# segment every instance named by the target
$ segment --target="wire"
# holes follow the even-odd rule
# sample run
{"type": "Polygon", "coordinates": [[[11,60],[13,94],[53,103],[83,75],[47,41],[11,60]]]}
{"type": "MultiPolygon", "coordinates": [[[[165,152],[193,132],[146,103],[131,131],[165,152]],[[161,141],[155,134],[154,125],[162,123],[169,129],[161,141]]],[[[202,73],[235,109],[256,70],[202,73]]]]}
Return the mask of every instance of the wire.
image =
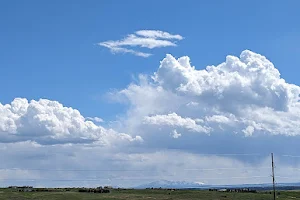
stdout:
{"type": "Polygon", "coordinates": [[[249,168],[205,168],[207,169],[203,168],[188,169],[184,169],[182,170],[193,171],[208,171],[223,170],[251,170],[266,169],[271,169],[271,167],[253,167],[249,168]]]}
{"type": "Polygon", "coordinates": [[[294,155],[280,155],[278,156],[287,157],[296,158],[300,158],[300,156],[294,155]]]}
{"type": "MultiPolygon", "coordinates": [[[[158,179],[151,177],[153,178],[142,178],[136,177],[138,178],[130,177],[128,178],[106,178],[88,179],[6,179],[0,178],[0,180],[7,181],[91,181],[108,180],[156,180],[158,179]]],[[[203,180],[219,180],[236,179],[244,179],[261,178],[269,178],[269,176],[251,176],[245,177],[247,176],[243,176],[241,177],[236,177],[218,178],[204,178],[202,177],[203,180]]]]}
{"type": "Polygon", "coordinates": [[[0,168],[0,170],[12,170],[16,171],[20,170],[25,171],[77,171],[82,172],[80,171],[84,172],[91,171],[91,172],[96,171],[122,171],[120,172],[129,171],[156,171],[154,170],[145,170],[139,169],[133,170],[135,169],[130,170],[124,169],[37,169],[31,168],[27,169],[23,168],[24,169],[20,168],[0,168]]]}
{"type": "Polygon", "coordinates": [[[212,154],[206,153],[208,154],[197,154],[195,155],[210,156],[269,156],[269,154],[264,154],[252,153],[248,153],[242,154],[242,153],[240,154],[236,153],[220,154],[212,154]]]}
{"type": "MultiPolygon", "coordinates": [[[[0,168],[0,170],[6,171],[4,170],[17,171],[74,171],[83,172],[92,171],[90,172],[97,171],[118,171],[122,172],[126,171],[130,172],[131,171],[135,172],[138,171],[162,171],[160,170],[154,170],[148,169],[150,170],[142,169],[47,169],[29,168],[0,168]]],[[[228,170],[251,170],[266,169],[270,169],[271,167],[250,167],[248,168],[201,168],[181,169],[179,170],[186,171],[209,171],[228,170]]]]}
{"type": "MultiPolygon", "coordinates": [[[[195,153],[196,155],[211,156],[269,156],[269,154],[253,153],[195,153]]],[[[32,153],[42,154],[46,154],[48,155],[49,153],[52,154],[68,154],[68,152],[62,151],[57,151],[53,150],[52,152],[44,152],[37,153],[36,151],[30,150],[16,150],[12,152],[32,153]]],[[[9,149],[0,149],[0,153],[2,151],[7,152],[5,151],[9,151],[9,149]]]]}
{"type": "Polygon", "coordinates": [[[297,179],[298,181],[299,177],[295,177],[281,176],[276,176],[276,178],[290,179],[297,179]]]}

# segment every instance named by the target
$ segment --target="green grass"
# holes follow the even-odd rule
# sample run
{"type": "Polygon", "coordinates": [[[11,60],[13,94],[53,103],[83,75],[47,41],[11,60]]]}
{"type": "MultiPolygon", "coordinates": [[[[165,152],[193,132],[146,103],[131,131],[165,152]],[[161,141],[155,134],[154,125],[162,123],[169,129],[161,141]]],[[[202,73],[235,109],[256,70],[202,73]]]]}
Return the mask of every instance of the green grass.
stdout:
{"type": "MultiPolygon", "coordinates": [[[[25,200],[29,199],[42,200],[95,200],[159,200],[226,200],[224,199],[233,200],[270,200],[274,197],[270,194],[265,192],[257,193],[234,193],[202,191],[192,190],[179,190],[175,191],[159,190],[112,190],[112,192],[107,194],[91,193],[80,193],[76,191],[62,192],[18,192],[8,189],[0,189],[0,200],[25,200]]],[[[300,191],[281,191],[277,199],[279,200],[292,199],[300,199],[300,191]]]]}

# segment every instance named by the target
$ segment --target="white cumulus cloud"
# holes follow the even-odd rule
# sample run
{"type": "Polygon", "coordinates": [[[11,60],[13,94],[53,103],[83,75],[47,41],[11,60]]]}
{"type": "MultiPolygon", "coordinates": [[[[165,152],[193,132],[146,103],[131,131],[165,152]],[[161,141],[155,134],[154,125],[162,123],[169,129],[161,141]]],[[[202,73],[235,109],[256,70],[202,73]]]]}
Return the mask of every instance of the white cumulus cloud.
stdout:
{"type": "MultiPolygon", "coordinates": [[[[162,127],[170,126],[169,134],[174,128],[184,128],[188,131],[205,132],[213,135],[222,133],[227,134],[237,133],[249,136],[264,134],[275,135],[300,135],[300,129],[299,123],[300,119],[300,104],[299,99],[300,91],[300,87],[296,85],[288,83],[281,77],[279,72],[272,63],[265,56],[246,50],[241,53],[240,57],[231,56],[227,56],[225,62],[215,66],[209,66],[204,69],[197,69],[190,64],[190,58],[186,56],[177,59],[169,54],[162,60],[158,69],[152,76],[142,75],[140,83],[130,85],[116,94],[121,99],[130,103],[130,107],[124,120],[125,127],[141,130],[147,136],[146,129],[143,127],[150,124],[155,125],[158,131],[162,127]]],[[[184,131],[180,131],[183,136],[184,131]]]]}
{"type": "Polygon", "coordinates": [[[146,116],[144,119],[144,123],[148,124],[157,125],[164,125],[174,127],[181,127],[187,129],[191,131],[206,133],[210,132],[209,131],[209,129],[198,124],[197,123],[194,119],[188,118],[184,118],[180,116],[179,116],[175,113],[170,113],[172,114],[164,115],[146,116]]]}
{"type": "MultiPolygon", "coordinates": [[[[17,179],[19,184],[26,185],[58,187],[56,186],[93,186],[106,184],[131,187],[161,179],[179,181],[203,182],[209,184],[265,183],[270,181],[270,152],[275,152],[276,172],[279,182],[298,181],[300,161],[298,158],[300,150],[298,143],[300,136],[300,105],[299,101],[300,87],[289,83],[281,77],[279,72],[271,62],[262,55],[246,50],[238,57],[229,55],[221,64],[200,69],[191,65],[190,58],[186,56],[178,58],[168,55],[162,60],[155,73],[148,75],[140,75],[138,81],[112,94],[114,100],[128,104],[126,113],[118,115],[116,122],[98,125],[93,122],[102,122],[101,118],[93,117],[84,117],[78,110],[65,106],[58,102],[45,99],[27,101],[23,98],[17,98],[8,104],[0,104],[0,181],[1,185],[15,185],[17,179]],[[94,173],[102,170],[106,173],[94,173]]],[[[161,32],[142,31],[136,33],[137,37],[166,40],[164,38],[181,39],[161,32]]]]}
{"type": "Polygon", "coordinates": [[[177,132],[176,128],[175,131],[174,129],[171,133],[171,136],[176,139],[182,136],[181,135],[181,134],[177,132]]]}
{"type": "MultiPolygon", "coordinates": [[[[68,107],[64,107],[60,102],[45,99],[41,99],[37,101],[31,100],[29,103],[27,99],[20,98],[16,98],[9,104],[2,105],[0,102],[0,142],[12,142],[25,141],[29,140],[44,144],[73,143],[97,143],[103,145],[109,145],[117,142],[126,141],[130,142],[135,141],[142,141],[142,138],[138,136],[134,137],[124,133],[119,133],[111,129],[106,129],[100,126],[95,125],[92,121],[88,121],[82,116],[78,110],[68,107]]],[[[101,118],[93,118],[99,121],[101,118]]]]}

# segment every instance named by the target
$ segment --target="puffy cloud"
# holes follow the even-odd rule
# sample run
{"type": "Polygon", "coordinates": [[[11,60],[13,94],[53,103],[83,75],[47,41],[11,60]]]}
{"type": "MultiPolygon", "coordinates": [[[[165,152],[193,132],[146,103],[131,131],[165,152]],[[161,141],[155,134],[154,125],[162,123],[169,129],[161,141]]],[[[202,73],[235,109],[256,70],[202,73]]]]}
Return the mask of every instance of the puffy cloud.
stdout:
{"type": "MultiPolygon", "coordinates": [[[[66,107],[55,101],[44,100],[34,101],[18,98],[6,105],[0,104],[0,146],[1,163],[0,170],[0,184],[5,185],[15,185],[15,181],[10,179],[25,179],[17,183],[24,185],[61,186],[87,186],[103,185],[134,186],[162,179],[177,181],[203,182],[209,184],[265,183],[270,181],[270,151],[275,153],[277,181],[282,182],[298,181],[300,161],[297,157],[300,150],[298,143],[300,136],[300,119],[299,86],[287,83],[270,61],[263,56],[249,51],[243,51],[240,57],[228,56],[224,63],[199,70],[192,66],[187,56],[176,59],[169,54],[163,59],[158,69],[152,76],[140,75],[138,83],[132,83],[127,87],[110,95],[115,101],[128,104],[128,111],[114,123],[109,124],[111,129],[96,125],[92,121],[98,118],[85,118],[75,109],[66,107]],[[295,156],[284,157],[284,153],[295,156]],[[94,173],[98,170],[106,173],[94,173]],[[36,179],[33,183],[30,179],[36,179]]],[[[148,37],[157,38],[163,37],[148,32],[148,37]]]]}
{"type": "MultiPolygon", "coordinates": [[[[209,66],[205,69],[199,70],[190,64],[190,58],[186,56],[177,59],[169,54],[162,60],[158,69],[151,77],[151,80],[144,75],[140,78],[140,83],[131,85],[117,93],[119,99],[126,101],[130,104],[130,108],[124,118],[123,123],[132,130],[139,129],[145,136],[147,131],[143,127],[150,124],[155,125],[159,131],[160,127],[170,126],[170,130],[165,132],[169,133],[175,128],[182,127],[189,131],[204,132],[212,134],[226,133],[229,135],[237,133],[247,136],[261,135],[266,133],[272,135],[299,135],[300,129],[298,123],[300,120],[300,87],[296,85],[288,83],[280,77],[280,73],[266,57],[250,51],[246,50],[241,53],[240,57],[231,56],[227,56],[225,62],[215,66],[209,66]]],[[[180,134],[184,135],[182,129],[180,134]]],[[[151,131],[155,130],[151,127],[151,131]]]]}
{"type": "MultiPolygon", "coordinates": [[[[14,142],[31,140],[43,144],[72,143],[95,143],[103,145],[109,145],[118,142],[122,142],[142,141],[142,138],[138,136],[134,137],[124,133],[119,133],[111,129],[106,129],[100,126],[95,125],[92,121],[88,121],[82,116],[78,110],[69,107],[65,107],[57,101],[52,101],[45,99],[41,99],[38,101],[33,100],[29,102],[25,99],[20,98],[16,98],[9,104],[4,105],[0,104],[0,142],[14,142]]],[[[95,119],[99,121],[100,117],[95,119]]]]}
{"type": "MultiPolygon", "coordinates": [[[[208,116],[204,119],[208,122],[212,122],[221,123],[219,124],[223,123],[225,124],[229,123],[228,124],[232,122],[232,120],[235,120],[233,119],[231,119],[225,116],[221,115],[215,115],[211,116],[208,116]]],[[[232,117],[234,118],[234,116],[232,117]]]]}
{"type": "Polygon", "coordinates": [[[188,57],[182,57],[177,60],[169,54],[163,60],[154,78],[163,87],[180,93],[184,93],[188,95],[197,96],[202,100],[212,100],[207,103],[217,104],[225,109],[226,107],[233,108],[242,104],[250,104],[262,107],[267,106],[280,111],[284,111],[299,101],[299,87],[287,83],[280,78],[280,74],[270,61],[258,54],[247,50],[242,52],[240,58],[232,56],[227,56],[226,61],[218,66],[209,66],[204,70],[197,70],[191,66],[188,57]]]}
{"type": "Polygon", "coordinates": [[[164,115],[146,116],[144,120],[144,123],[148,124],[159,125],[164,125],[174,127],[182,127],[192,131],[199,132],[208,133],[209,131],[209,129],[198,124],[197,123],[196,121],[190,118],[183,118],[175,113],[170,113],[172,114],[164,115]]]}
{"type": "Polygon", "coordinates": [[[177,132],[176,128],[175,131],[174,129],[171,133],[171,136],[176,139],[182,136],[181,135],[181,134],[177,132]]]}
{"type": "Polygon", "coordinates": [[[156,48],[166,47],[173,46],[177,46],[175,42],[172,40],[182,40],[183,38],[182,36],[178,35],[173,35],[167,32],[160,31],[158,30],[139,30],[141,31],[136,31],[135,34],[129,34],[128,36],[121,40],[117,40],[115,41],[111,40],[103,42],[98,43],[98,45],[105,47],[111,50],[111,52],[116,53],[129,53],[138,56],[144,57],[148,57],[152,55],[152,54],[139,51],[131,49],[128,48],[131,47],[139,47],[151,49],[156,48]]]}
{"type": "Polygon", "coordinates": [[[251,136],[253,134],[254,130],[255,130],[253,126],[248,126],[247,128],[242,131],[244,132],[246,136],[251,136]]]}

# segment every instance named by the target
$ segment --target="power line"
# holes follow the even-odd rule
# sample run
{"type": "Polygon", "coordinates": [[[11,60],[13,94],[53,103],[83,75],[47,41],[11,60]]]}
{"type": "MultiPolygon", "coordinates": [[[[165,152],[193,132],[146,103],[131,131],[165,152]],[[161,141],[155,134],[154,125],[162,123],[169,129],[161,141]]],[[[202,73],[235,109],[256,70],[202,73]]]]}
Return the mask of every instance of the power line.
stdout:
{"type": "Polygon", "coordinates": [[[127,171],[135,171],[133,172],[140,171],[154,171],[156,170],[151,170],[135,169],[131,169],[133,170],[127,169],[43,169],[27,168],[0,168],[0,170],[4,170],[21,171],[71,171],[84,172],[91,171],[89,172],[102,171],[114,171],[114,172],[118,171],[122,172],[127,171]]]}
{"type": "MultiPolygon", "coordinates": [[[[99,171],[109,171],[118,172],[118,171],[122,172],[126,171],[130,172],[131,171],[135,172],[142,171],[155,171],[157,172],[162,171],[164,170],[155,169],[157,170],[145,169],[50,169],[32,168],[0,168],[0,170],[6,171],[4,170],[15,171],[72,171],[85,172],[92,171],[90,172],[99,171]]],[[[266,169],[270,169],[270,167],[251,167],[239,168],[235,167],[237,168],[193,168],[179,169],[177,170],[188,171],[209,171],[228,170],[251,170],[266,169]]]]}
{"type": "MultiPolygon", "coordinates": [[[[144,178],[136,177],[138,178],[132,177],[128,177],[130,178],[106,178],[88,179],[12,179],[0,178],[0,180],[7,181],[59,181],[91,181],[108,180],[157,180],[157,179],[153,177],[149,178],[144,178]]],[[[269,176],[239,176],[241,177],[236,177],[218,178],[206,178],[202,177],[203,180],[219,180],[236,179],[246,179],[265,178],[269,178],[269,176]]]]}
{"type": "Polygon", "coordinates": [[[280,155],[278,156],[285,157],[298,158],[300,158],[300,156],[296,155],[280,155]]]}
{"type": "MultiPolygon", "coordinates": [[[[268,154],[256,153],[194,153],[197,155],[214,156],[214,155],[217,156],[268,156],[268,154]]],[[[67,151],[58,151],[52,150],[51,152],[47,151],[43,152],[39,152],[31,150],[15,150],[12,152],[10,152],[11,154],[18,153],[18,156],[20,152],[23,153],[28,153],[45,154],[69,154],[69,152],[67,151]]],[[[9,149],[0,149],[0,153],[1,151],[6,152],[11,150],[9,149]]]]}
{"type": "Polygon", "coordinates": [[[270,169],[270,167],[248,167],[250,168],[244,167],[246,168],[205,168],[207,169],[203,168],[198,168],[184,169],[182,170],[193,171],[208,171],[223,170],[251,170],[266,169],[270,169]]]}
{"type": "Polygon", "coordinates": [[[294,179],[299,180],[300,178],[298,177],[292,176],[294,177],[284,176],[276,176],[277,178],[286,179],[294,179]]]}
{"type": "Polygon", "coordinates": [[[266,154],[250,153],[238,154],[233,153],[223,154],[212,154],[214,153],[210,154],[208,153],[206,154],[197,154],[197,155],[212,156],[269,156],[266,154]]]}

